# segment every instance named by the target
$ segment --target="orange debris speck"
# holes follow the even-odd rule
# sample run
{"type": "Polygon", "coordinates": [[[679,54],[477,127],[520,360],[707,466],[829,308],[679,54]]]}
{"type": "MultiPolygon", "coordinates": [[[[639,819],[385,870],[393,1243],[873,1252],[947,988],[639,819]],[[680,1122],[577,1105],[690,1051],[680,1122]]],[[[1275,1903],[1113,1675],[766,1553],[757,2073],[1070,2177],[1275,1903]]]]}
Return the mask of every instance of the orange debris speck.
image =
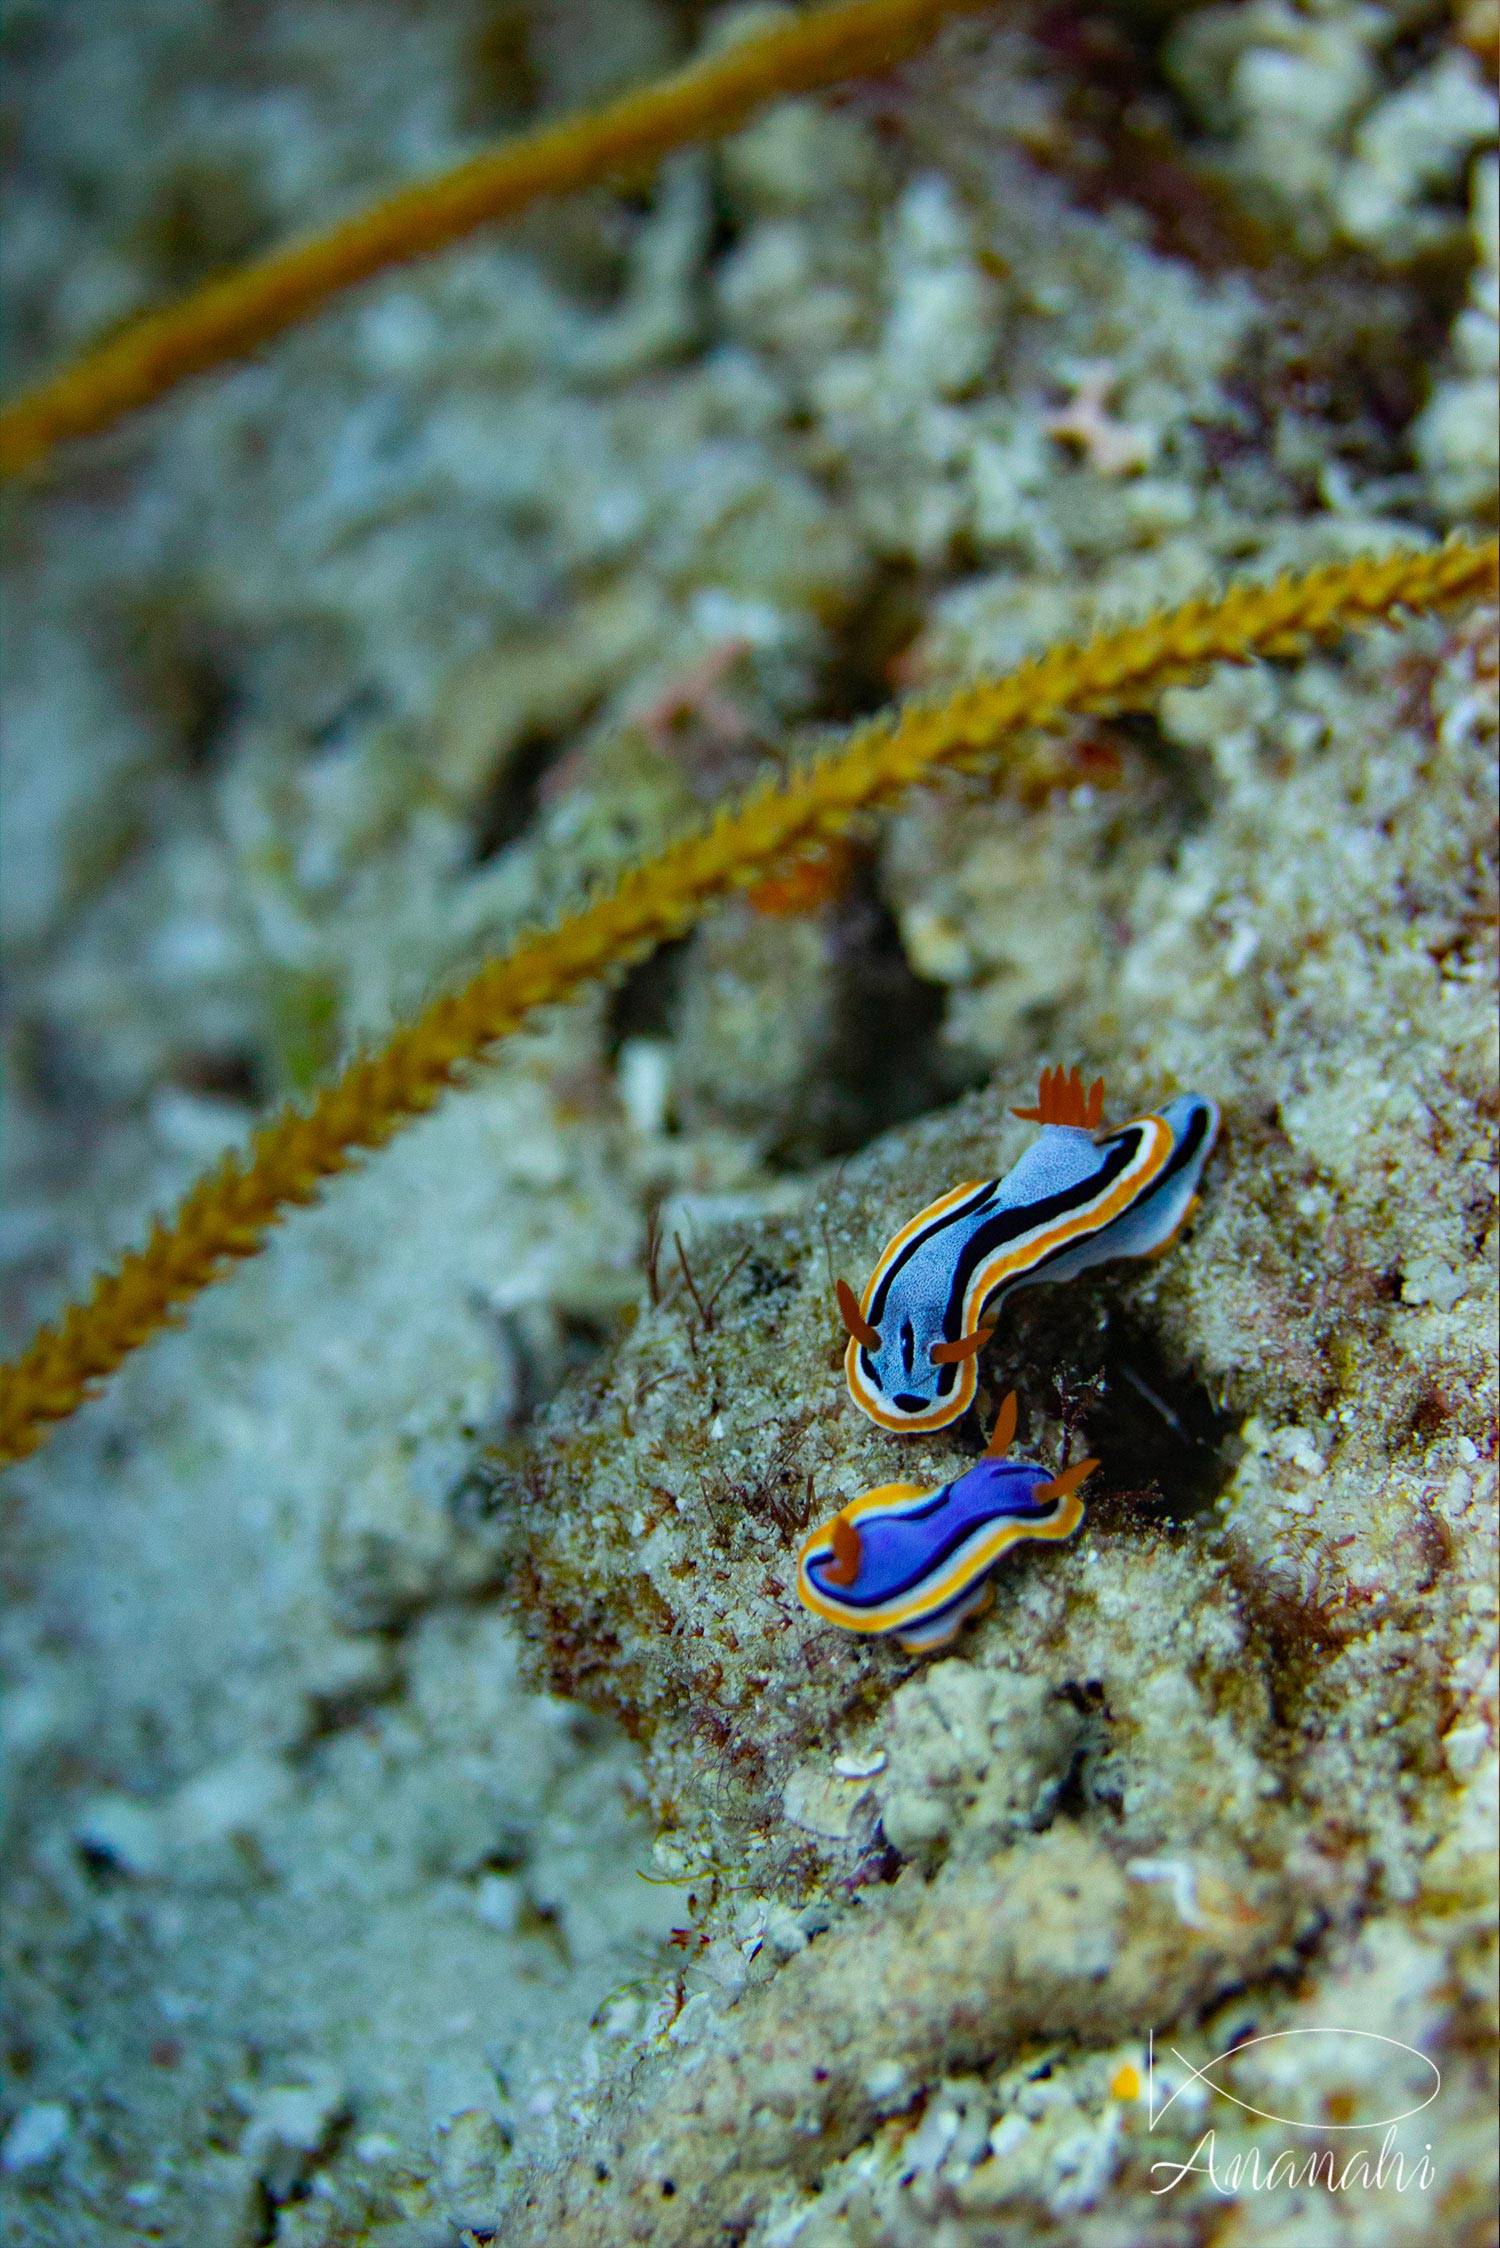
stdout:
{"type": "Polygon", "coordinates": [[[853,877],[854,851],[849,844],[835,843],[824,848],[818,855],[804,858],[750,888],[746,894],[753,909],[760,914],[776,917],[787,917],[814,912],[844,893],[853,877]]]}

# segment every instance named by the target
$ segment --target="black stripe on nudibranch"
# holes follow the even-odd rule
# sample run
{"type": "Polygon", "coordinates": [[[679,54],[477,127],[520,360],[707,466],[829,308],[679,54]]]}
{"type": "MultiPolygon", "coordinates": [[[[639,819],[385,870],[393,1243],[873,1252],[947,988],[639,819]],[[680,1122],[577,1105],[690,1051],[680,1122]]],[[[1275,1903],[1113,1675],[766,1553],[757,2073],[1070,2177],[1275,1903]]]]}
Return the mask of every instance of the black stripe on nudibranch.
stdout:
{"type": "Polygon", "coordinates": [[[989,1180],[978,1185],[968,1200],[940,1214],[914,1234],[888,1262],[878,1269],[875,1287],[866,1316],[877,1329],[889,1289],[894,1279],[926,1244],[950,1229],[961,1228],[975,1216],[994,1193],[999,1181],[989,1180]]]}
{"type": "MultiPolygon", "coordinates": [[[[1146,1127],[1132,1124],[1110,1138],[1109,1151],[1097,1169],[1072,1186],[1022,1206],[999,1210],[973,1227],[954,1261],[943,1319],[944,1339],[955,1339],[963,1332],[964,1308],[972,1279],[1011,1243],[1035,1231],[1083,1214],[1107,1197],[1120,1177],[1138,1157],[1146,1127]]],[[[1010,1284],[1043,1271],[1048,1264],[1076,1250],[1083,1236],[1075,1232],[1042,1251],[1017,1274],[1008,1277],[1010,1284]]]]}
{"type": "MultiPolygon", "coordinates": [[[[839,1604],[853,1612],[867,1612],[908,1596],[941,1572],[964,1546],[978,1543],[992,1533],[994,1521],[959,1520],[949,1533],[932,1541],[908,1573],[876,1590],[862,1594],[854,1587],[838,1589],[839,1604]]],[[[901,1520],[921,1522],[934,1518],[948,1506],[952,1490],[951,1483],[934,1492],[929,1506],[901,1510],[901,1520]]],[[[1017,1504],[1007,1517],[1024,1525],[1045,1526],[1056,1510],[1045,1507],[1030,1508],[1017,1504]]],[[[831,1545],[826,1556],[816,1550],[808,1559],[817,1567],[832,1555],[831,1545]]],[[[952,1599],[961,1598],[968,1589],[967,1583],[952,1599]]]]}

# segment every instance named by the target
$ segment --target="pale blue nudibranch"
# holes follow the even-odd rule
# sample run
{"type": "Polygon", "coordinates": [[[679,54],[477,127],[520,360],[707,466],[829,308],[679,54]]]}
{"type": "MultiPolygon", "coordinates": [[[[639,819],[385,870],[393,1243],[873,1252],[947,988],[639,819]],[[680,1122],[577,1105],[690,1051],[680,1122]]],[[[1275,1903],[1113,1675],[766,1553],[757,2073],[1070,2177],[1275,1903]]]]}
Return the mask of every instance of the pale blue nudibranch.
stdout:
{"type": "Polygon", "coordinates": [[[1013,1393],[1002,1404],[988,1451],[970,1470],[935,1490],[912,1484],[886,1485],[866,1493],[809,1535],[798,1554],[797,1591],[804,1606],[824,1619],[860,1633],[893,1634],[907,1650],[927,1652],[947,1644],[993,1597],[992,1570],[1009,1547],[1025,1539],[1061,1540],[1073,1534],[1085,1512],[1077,1488],[1098,1463],[1088,1459],[1054,1476],[1044,1467],[1008,1458],[1017,1415],[1013,1393]]]}
{"type": "Polygon", "coordinates": [[[1065,1280],[1108,1258],[1150,1256],[1167,1248],[1191,1212],[1199,1179],[1217,1136],[1220,1112],[1212,1101],[1193,1093],[1112,1130],[1103,1129],[1103,1080],[1084,1090],[1079,1072],[1044,1071],[1037,1107],[1012,1112],[1043,1126],[1036,1142],[1003,1179],[958,1185],[914,1217],[886,1245],[860,1299],[842,1279],[837,1285],[840,1310],[850,1334],[845,1360],[848,1388],[856,1403],[884,1428],[910,1434],[945,1426],[966,1411],[977,1390],[976,1356],[994,1330],[979,1324],[982,1313],[1025,1285],[1065,1280]]]}

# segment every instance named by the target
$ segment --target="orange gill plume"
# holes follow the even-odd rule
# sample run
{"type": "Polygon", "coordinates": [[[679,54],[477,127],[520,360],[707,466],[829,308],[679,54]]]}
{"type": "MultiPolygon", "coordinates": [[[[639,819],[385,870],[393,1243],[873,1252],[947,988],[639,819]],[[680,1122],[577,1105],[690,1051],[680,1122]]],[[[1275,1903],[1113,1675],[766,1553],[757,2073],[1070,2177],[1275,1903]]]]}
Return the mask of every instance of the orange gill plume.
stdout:
{"type": "Polygon", "coordinates": [[[1103,1124],[1104,1079],[1099,1077],[1085,1093],[1079,1068],[1075,1066],[1070,1074],[1060,1069],[1042,1071],[1038,1103],[1032,1108],[1013,1108],[1011,1113],[1019,1119],[1046,1125],[1063,1126],[1097,1131],[1103,1124]]]}

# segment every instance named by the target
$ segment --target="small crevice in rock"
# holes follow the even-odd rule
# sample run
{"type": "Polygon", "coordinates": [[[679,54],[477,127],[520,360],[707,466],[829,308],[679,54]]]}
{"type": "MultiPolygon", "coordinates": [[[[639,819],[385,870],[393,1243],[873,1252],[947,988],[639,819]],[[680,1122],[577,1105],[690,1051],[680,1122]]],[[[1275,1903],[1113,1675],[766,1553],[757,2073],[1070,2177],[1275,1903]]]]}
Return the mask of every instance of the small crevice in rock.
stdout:
{"type": "Polygon", "coordinates": [[[1097,1456],[1102,1464],[1090,1487],[1090,1514],[1108,1516],[1120,1528],[1192,1521],[1209,1510],[1228,1484],[1238,1459],[1240,1414],[1223,1406],[1195,1374],[1174,1365],[1145,1320],[1097,1303],[1090,1310],[1082,1298],[1038,1290],[1036,1298],[1009,1307],[1016,1326],[1007,1329],[1002,1364],[989,1377],[996,1398],[1014,1386],[1024,1408],[1054,1420],[1069,1437],[1071,1453],[1097,1456]],[[1030,1370],[1040,1367],[1055,1369],[1039,1384],[1030,1370]]]}
{"type": "Polygon", "coordinates": [[[476,807],[471,860],[480,865],[495,858],[529,831],[537,815],[543,779],[576,735],[576,727],[571,726],[564,732],[546,729],[526,735],[507,754],[476,807]]]}
{"type": "Polygon", "coordinates": [[[622,1045],[630,1038],[662,1038],[671,1035],[681,986],[685,956],[692,939],[680,938],[660,946],[623,977],[611,996],[607,1012],[606,1055],[612,1065],[617,1059],[622,1045]]]}
{"type": "Polygon", "coordinates": [[[857,1151],[883,1133],[928,1112],[981,1082],[985,1071],[942,1041],[947,988],[918,976],[907,959],[894,916],[878,891],[873,864],[861,861],[852,884],[834,910],[828,938],[835,972],[830,1025],[817,1082],[809,1088],[796,1123],[767,1154],[771,1168],[792,1172],[857,1151]]]}

